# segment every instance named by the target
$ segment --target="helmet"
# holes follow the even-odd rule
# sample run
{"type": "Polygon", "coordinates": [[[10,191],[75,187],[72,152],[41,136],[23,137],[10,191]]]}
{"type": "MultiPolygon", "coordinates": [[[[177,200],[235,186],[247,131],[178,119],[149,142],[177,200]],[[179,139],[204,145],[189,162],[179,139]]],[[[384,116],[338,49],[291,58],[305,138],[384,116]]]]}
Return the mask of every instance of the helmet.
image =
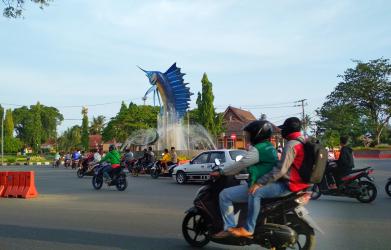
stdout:
{"type": "Polygon", "coordinates": [[[295,132],[300,132],[301,130],[301,122],[299,118],[295,117],[290,117],[284,121],[283,125],[279,126],[278,126],[281,130],[281,135],[284,137],[282,138],[287,138],[288,135],[295,132]]]}
{"type": "Polygon", "coordinates": [[[270,138],[273,132],[273,127],[271,123],[265,120],[257,120],[251,122],[244,127],[243,130],[249,133],[250,139],[251,144],[254,145],[263,141],[270,138]]]}
{"type": "Polygon", "coordinates": [[[111,144],[109,147],[109,151],[115,150],[116,149],[115,145],[111,144]]]}

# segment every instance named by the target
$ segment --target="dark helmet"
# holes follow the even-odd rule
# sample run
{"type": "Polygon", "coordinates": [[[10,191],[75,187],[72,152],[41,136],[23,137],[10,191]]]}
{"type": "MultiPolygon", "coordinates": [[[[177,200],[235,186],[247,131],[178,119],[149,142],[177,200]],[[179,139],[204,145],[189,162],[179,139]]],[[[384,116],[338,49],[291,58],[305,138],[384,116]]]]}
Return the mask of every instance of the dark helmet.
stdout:
{"type": "Polygon", "coordinates": [[[111,144],[109,147],[109,151],[115,150],[116,148],[114,144],[111,144]]]}
{"type": "Polygon", "coordinates": [[[252,145],[254,145],[270,138],[273,132],[273,127],[271,123],[265,120],[258,120],[251,122],[244,127],[243,130],[249,133],[250,137],[250,141],[252,145]]]}
{"type": "Polygon", "coordinates": [[[301,122],[299,118],[295,117],[290,117],[284,121],[283,125],[279,126],[278,126],[281,130],[281,135],[285,138],[290,134],[296,132],[300,132],[301,130],[301,122]]]}

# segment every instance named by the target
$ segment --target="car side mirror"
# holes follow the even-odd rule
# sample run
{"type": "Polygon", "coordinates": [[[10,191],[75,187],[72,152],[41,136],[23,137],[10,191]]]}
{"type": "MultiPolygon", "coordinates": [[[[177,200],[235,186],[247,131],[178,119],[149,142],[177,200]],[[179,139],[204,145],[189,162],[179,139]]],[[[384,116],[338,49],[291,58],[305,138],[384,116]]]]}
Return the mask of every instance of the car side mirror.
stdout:
{"type": "Polygon", "coordinates": [[[236,156],[235,162],[236,161],[237,162],[241,160],[243,157],[243,155],[240,155],[236,156]]]}
{"type": "Polygon", "coordinates": [[[220,166],[221,164],[220,160],[216,158],[215,161],[216,166],[220,166]]]}

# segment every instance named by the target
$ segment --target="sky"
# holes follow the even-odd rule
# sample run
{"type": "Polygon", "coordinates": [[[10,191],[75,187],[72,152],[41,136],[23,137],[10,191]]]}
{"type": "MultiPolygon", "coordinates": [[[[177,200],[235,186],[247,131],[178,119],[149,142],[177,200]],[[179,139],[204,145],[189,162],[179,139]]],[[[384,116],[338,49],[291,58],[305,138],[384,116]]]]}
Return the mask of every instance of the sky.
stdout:
{"type": "MultiPolygon", "coordinates": [[[[54,0],[50,5],[42,10],[28,0],[25,7],[24,18],[15,20],[0,17],[0,103],[7,108],[18,107],[10,104],[31,105],[38,101],[45,105],[58,107],[65,119],[59,128],[60,132],[73,125],[81,123],[81,106],[88,106],[90,119],[94,116],[103,115],[108,118],[115,116],[119,109],[121,101],[143,104],[142,97],[149,87],[147,77],[136,67],[164,72],[175,62],[186,74],[185,79],[194,94],[191,107],[195,106],[196,93],[201,89],[201,78],[205,71],[212,83],[217,111],[222,112],[229,105],[249,110],[257,117],[264,113],[272,122],[281,123],[289,116],[299,116],[302,109],[293,102],[302,99],[307,99],[306,113],[315,119],[315,112],[339,82],[338,76],[348,68],[354,66],[353,59],[365,61],[382,57],[391,59],[391,1],[336,0],[332,1],[291,0],[273,1],[239,0],[183,1],[79,0],[54,0]]],[[[152,105],[152,97],[146,102],[152,105]]]]}

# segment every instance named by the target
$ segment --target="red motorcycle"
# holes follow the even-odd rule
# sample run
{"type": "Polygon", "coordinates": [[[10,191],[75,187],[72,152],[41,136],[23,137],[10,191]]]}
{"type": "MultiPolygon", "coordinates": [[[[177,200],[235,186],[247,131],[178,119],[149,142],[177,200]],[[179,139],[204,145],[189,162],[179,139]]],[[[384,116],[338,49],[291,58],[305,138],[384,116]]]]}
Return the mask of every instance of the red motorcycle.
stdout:
{"type": "MultiPolygon", "coordinates": [[[[313,184],[311,199],[314,200],[318,199],[322,195],[338,196],[354,198],[363,203],[369,203],[375,200],[377,196],[377,189],[373,179],[370,175],[374,172],[373,168],[369,167],[364,168],[352,170],[347,176],[341,178],[342,183],[336,188],[330,188],[330,184],[335,183],[331,174],[325,174],[320,184],[313,184]]],[[[328,168],[326,171],[327,173],[331,167],[336,167],[334,162],[329,162],[328,168]]]]}

